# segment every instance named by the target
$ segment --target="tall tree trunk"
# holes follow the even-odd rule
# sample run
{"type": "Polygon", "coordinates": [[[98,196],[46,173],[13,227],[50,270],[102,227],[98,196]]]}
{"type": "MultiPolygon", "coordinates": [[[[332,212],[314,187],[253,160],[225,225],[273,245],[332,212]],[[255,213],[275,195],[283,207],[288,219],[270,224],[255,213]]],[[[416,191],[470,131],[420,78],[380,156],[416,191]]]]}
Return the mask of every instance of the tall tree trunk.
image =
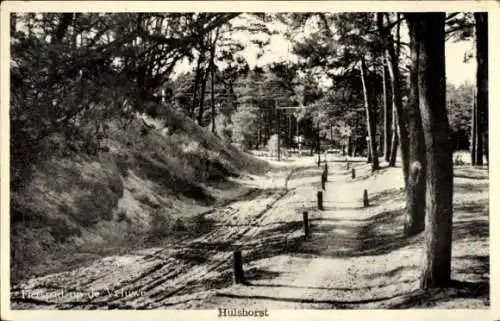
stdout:
{"type": "Polygon", "coordinates": [[[316,152],[318,155],[319,158],[320,148],[320,134],[319,121],[317,122],[316,131],[316,152]]]}
{"type": "Polygon", "coordinates": [[[216,133],[216,127],[215,120],[216,116],[215,105],[215,91],[214,93],[215,87],[215,66],[212,60],[212,65],[210,69],[211,75],[211,109],[212,133],[216,133]]]}
{"type": "Polygon", "coordinates": [[[201,86],[199,102],[198,118],[198,122],[199,126],[203,126],[204,105],[205,97],[206,85],[208,77],[208,72],[209,71],[206,70],[202,71],[201,82],[201,86]]]}
{"type": "Polygon", "coordinates": [[[262,141],[262,111],[263,110],[259,109],[258,114],[258,127],[257,140],[257,144],[256,148],[257,150],[260,146],[262,141]]]}
{"type": "Polygon", "coordinates": [[[483,165],[483,147],[484,149],[483,142],[483,124],[482,117],[479,105],[476,98],[475,116],[476,120],[475,132],[476,130],[476,150],[475,154],[476,158],[475,163],[476,165],[481,166],[483,165]]]}
{"type": "Polygon", "coordinates": [[[478,130],[476,155],[477,159],[477,165],[483,165],[483,155],[485,155],[488,161],[489,157],[488,138],[488,87],[488,13],[484,12],[475,12],[474,15],[475,20],[476,46],[477,67],[476,74],[476,93],[477,97],[476,101],[477,105],[477,125],[478,130]]]}
{"type": "Polygon", "coordinates": [[[270,127],[271,119],[269,111],[269,109],[267,109],[265,115],[266,120],[265,123],[265,139],[266,145],[270,137],[271,132],[270,131],[270,127]]]}
{"type": "Polygon", "coordinates": [[[445,286],[449,284],[451,272],[452,213],[453,185],[453,173],[451,133],[446,107],[445,47],[445,35],[444,31],[445,13],[418,13],[411,16],[415,21],[419,21],[420,26],[417,40],[419,47],[419,69],[418,73],[420,109],[425,139],[427,164],[426,221],[424,261],[420,286],[423,289],[445,286]]]}
{"type": "Polygon", "coordinates": [[[334,147],[333,132],[333,124],[330,124],[330,143],[332,150],[334,147]]]}
{"type": "Polygon", "coordinates": [[[471,135],[471,165],[475,166],[476,164],[476,155],[477,145],[476,147],[477,139],[477,113],[476,94],[476,90],[474,90],[473,97],[472,114],[471,135]]]}
{"type": "MultiPolygon", "coordinates": [[[[409,121],[407,113],[403,108],[401,93],[401,83],[399,67],[399,57],[394,48],[394,41],[391,34],[389,33],[387,28],[383,24],[383,20],[381,14],[377,14],[378,27],[385,45],[388,61],[388,69],[391,82],[391,94],[397,120],[399,132],[397,135],[401,150],[402,165],[404,177],[405,186],[407,186],[409,171],[409,135],[407,126],[409,121]]],[[[395,166],[395,154],[394,159],[391,156],[390,165],[395,166]]],[[[399,42],[399,35],[397,41],[399,42]]],[[[399,45],[398,47],[398,54],[399,52],[399,45]]]]}
{"type": "Polygon", "coordinates": [[[393,108],[393,121],[392,132],[391,147],[391,151],[389,163],[389,167],[395,167],[396,165],[398,146],[399,148],[399,139],[397,121],[396,119],[397,117],[395,108],[393,108]]]}
{"type": "MultiPolygon", "coordinates": [[[[370,140],[367,144],[367,163],[372,163],[372,159],[371,146],[371,142],[370,140]]],[[[349,152],[347,151],[346,151],[347,153],[349,152]]]]}
{"type": "Polygon", "coordinates": [[[372,171],[379,169],[379,164],[377,152],[377,143],[375,137],[376,128],[375,119],[372,103],[370,99],[371,96],[369,91],[369,87],[367,81],[367,72],[366,63],[363,57],[361,60],[361,77],[363,89],[367,122],[367,127],[370,140],[369,142],[370,146],[370,151],[372,167],[372,171]]]}
{"type": "Polygon", "coordinates": [[[383,71],[382,75],[383,83],[383,104],[384,126],[384,158],[388,163],[390,160],[392,131],[391,133],[392,111],[392,98],[390,95],[390,91],[388,79],[387,62],[384,55],[383,59],[384,63],[383,64],[383,71]]]}
{"type": "Polygon", "coordinates": [[[215,133],[216,131],[215,116],[216,118],[215,101],[215,57],[217,42],[219,34],[219,28],[218,28],[214,31],[215,33],[212,43],[211,44],[210,61],[209,65],[211,76],[211,109],[212,129],[212,133],[215,133]]]}
{"type": "Polygon", "coordinates": [[[281,159],[281,110],[279,109],[277,109],[277,145],[278,161],[282,160],[281,159]]]}
{"type": "Polygon", "coordinates": [[[401,153],[403,171],[405,183],[407,182],[409,170],[409,147],[408,116],[406,112],[403,108],[401,93],[401,88],[399,68],[392,44],[389,47],[389,54],[391,62],[389,65],[389,72],[391,80],[391,89],[393,100],[393,104],[395,108],[395,113],[397,117],[397,122],[399,131],[397,136],[400,147],[401,153]]]}
{"type": "Polygon", "coordinates": [[[194,120],[195,118],[195,109],[198,104],[199,104],[199,100],[198,98],[200,85],[203,71],[202,69],[203,59],[203,53],[200,52],[200,55],[197,60],[197,65],[195,75],[193,93],[192,100],[189,113],[190,118],[194,120]]]}
{"type": "Polygon", "coordinates": [[[408,20],[410,39],[411,60],[410,75],[410,85],[409,100],[405,108],[409,121],[408,125],[409,137],[409,158],[410,166],[409,170],[408,183],[406,187],[406,217],[404,227],[404,233],[408,236],[417,234],[423,231],[425,227],[425,203],[426,181],[425,170],[426,170],[425,147],[424,135],[423,130],[419,107],[419,84],[418,80],[419,66],[419,46],[418,31],[420,27],[418,20],[414,21],[410,16],[408,20]]]}

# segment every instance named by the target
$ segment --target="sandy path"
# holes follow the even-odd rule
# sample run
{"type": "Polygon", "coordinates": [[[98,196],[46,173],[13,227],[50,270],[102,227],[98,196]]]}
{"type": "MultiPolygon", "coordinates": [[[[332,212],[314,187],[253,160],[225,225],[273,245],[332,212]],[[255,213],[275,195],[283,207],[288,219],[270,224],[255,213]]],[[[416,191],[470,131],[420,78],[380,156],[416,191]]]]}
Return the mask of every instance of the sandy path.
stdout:
{"type": "MultiPolygon", "coordinates": [[[[380,262],[374,269],[370,269],[376,261],[371,257],[357,257],[346,259],[345,255],[350,255],[355,249],[363,246],[364,238],[363,233],[369,221],[381,208],[375,207],[363,208],[362,200],[363,190],[366,188],[376,193],[386,189],[387,185],[379,184],[374,188],[370,179],[362,179],[369,174],[364,166],[359,166],[357,175],[362,178],[352,180],[350,173],[342,162],[331,162],[329,168],[330,176],[324,194],[324,211],[316,210],[310,200],[300,200],[300,196],[315,200],[315,191],[320,184],[301,180],[296,187],[295,199],[289,200],[288,204],[280,204],[282,210],[296,204],[302,210],[300,202],[310,213],[312,236],[300,243],[300,255],[283,254],[252,263],[248,269],[256,268],[274,273],[275,277],[271,280],[260,280],[250,281],[252,286],[237,286],[219,291],[217,295],[222,298],[228,298],[245,301],[248,297],[247,305],[253,305],[275,308],[319,307],[342,307],[346,305],[361,304],[386,299],[391,295],[397,294],[397,284],[378,284],[370,281],[372,271],[381,269],[380,262]]],[[[223,304],[224,300],[214,300],[215,307],[223,304]]],[[[291,219],[281,214],[280,220],[291,219]]],[[[397,207],[401,204],[395,202],[392,207],[397,207]]],[[[388,182],[392,185],[398,187],[396,182],[388,182]]],[[[276,216],[268,215],[269,220],[276,216]]],[[[315,170],[317,178],[320,171],[315,170]]],[[[411,279],[406,279],[405,282],[411,282],[411,279]]]]}

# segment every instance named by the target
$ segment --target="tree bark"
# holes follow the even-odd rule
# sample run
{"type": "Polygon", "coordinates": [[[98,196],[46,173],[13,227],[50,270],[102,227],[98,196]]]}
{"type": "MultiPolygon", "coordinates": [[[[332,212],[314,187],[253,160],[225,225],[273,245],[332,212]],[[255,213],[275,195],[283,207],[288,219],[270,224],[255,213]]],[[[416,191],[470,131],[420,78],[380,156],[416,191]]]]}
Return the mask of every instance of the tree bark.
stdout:
{"type": "Polygon", "coordinates": [[[420,23],[417,40],[419,47],[419,66],[418,73],[420,109],[425,138],[427,167],[426,218],[425,244],[424,261],[420,286],[423,289],[447,286],[450,280],[451,272],[452,213],[453,185],[453,174],[451,132],[446,109],[445,45],[445,35],[444,31],[445,13],[415,13],[411,17],[420,23]]]}
{"type": "Polygon", "coordinates": [[[206,85],[208,76],[207,73],[209,72],[204,70],[203,72],[202,70],[201,82],[201,86],[199,102],[198,118],[198,122],[199,126],[203,126],[204,105],[205,97],[206,85]]]}
{"type": "Polygon", "coordinates": [[[396,165],[397,153],[399,145],[399,138],[397,126],[396,115],[396,111],[394,107],[393,109],[393,121],[392,134],[391,147],[391,151],[389,163],[389,167],[395,167],[396,165]]]}
{"type": "Polygon", "coordinates": [[[383,104],[384,126],[384,159],[388,162],[390,161],[391,149],[391,139],[392,134],[391,130],[392,114],[392,100],[390,94],[390,89],[388,85],[388,79],[387,62],[384,56],[383,59],[383,71],[382,75],[383,83],[383,104]]]}
{"type": "MultiPolygon", "coordinates": [[[[475,155],[476,159],[475,161],[475,165],[482,166],[483,164],[483,147],[484,149],[483,142],[483,122],[481,113],[479,105],[476,98],[475,114],[476,122],[475,130],[476,132],[476,150],[475,155]]],[[[477,96],[477,91],[476,94],[477,96]]]]}
{"type": "Polygon", "coordinates": [[[478,129],[476,154],[477,160],[476,165],[483,165],[483,155],[485,155],[488,161],[489,158],[488,139],[488,73],[488,13],[482,12],[474,12],[475,23],[476,43],[477,71],[476,69],[476,93],[477,97],[476,101],[477,109],[477,129],[478,129]]]}
{"type": "Polygon", "coordinates": [[[426,170],[425,147],[424,135],[423,130],[419,107],[419,83],[418,79],[419,67],[419,45],[421,40],[417,38],[420,27],[418,20],[413,20],[410,15],[408,20],[410,39],[411,62],[410,73],[410,88],[408,104],[404,107],[408,116],[409,148],[409,160],[410,166],[409,170],[408,183],[406,187],[406,217],[404,227],[404,233],[408,236],[417,234],[421,232],[425,229],[425,203],[426,181],[425,170],[426,170]]]}
{"type": "Polygon", "coordinates": [[[280,109],[277,109],[277,145],[278,161],[282,160],[281,159],[281,114],[280,109]]]}
{"type": "Polygon", "coordinates": [[[195,108],[199,103],[198,95],[199,95],[200,82],[202,77],[203,69],[202,71],[202,66],[204,58],[204,54],[203,54],[200,49],[200,55],[197,60],[197,65],[195,75],[194,85],[193,92],[192,101],[189,114],[190,114],[190,118],[194,120],[195,118],[195,108]]]}
{"type": "Polygon", "coordinates": [[[215,66],[213,62],[213,58],[212,57],[211,69],[210,67],[211,77],[211,111],[212,129],[212,133],[216,133],[216,127],[215,120],[216,116],[215,107],[215,92],[214,94],[215,86],[215,66]]]}
{"type": "MultiPolygon", "coordinates": [[[[389,61],[388,68],[391,84],[391,92],[393,105],[397,119],[399,133],[397,133],[398,143],[400,144],[401,150],[402,165],[404,177],[405,186],[407,186],[409,171],[409,141],[408,124],[409,122],[407,113],[403,108],[401,93],[401,84],[399,68],[399,57],[396,53],[394,46],[394,41],[391,34],[388,32],[387,28],[383,26],[383,20],[378,20],[379,27],[386,49],[387,57],[389,61]]],[[[395,165],[396,151],[390,161],[390,167],[395,165]]]]}
{"type": "Polygon", "coordinates": [[[379,169],[379,164],[377,152],[377,143],[375,137],[375,133],[376,129],[374,113],[372,104],[370,100],[371,94],[370,96],[369,87],[367,81],[367,70],[366,63],[363,57],[361,60],[361,77],[363,89],[367,122],[367,126],[368,132],[370,139],[370,145],[369,149],[371,157],[372,169],[373,171],[379,169]]]}
{"type": "Polygon", "coordinates": [[[262,111],[263,110],[259,109],[258,114],[258,125],[257,140],[257,144],[256,148],[257,150],[260,146],[262,141],[262,111]]]}
{"type": "Polygon", "coordinates": [[[320,133],[319,122],[318,120],[316,127],[316,152],[318,155],[319,158],[320,148],[320,133]]]}
{"type": "Polygon", "coordinates": [[[333,132],[333,126],[334,125],[330,124],[330,137],[331,141],[330,142],[332,150],[334,147],[333,132]]]}
{"type": "Polygon", "coordinates": [[[215,35],[211,44],[210,61],[210,65],[209,63],[210,68],[211,78],[211,107],[212,129],[212,133],[215,133],[216,131],[215,116],[216,118],[215,103],[215,55],[218,37],[219,35],[219,29],[218,27],[215,31],[215,35]]]}
{"type": "Polygon", "coordinates": [[[473,94],[472,118],[471,131],[471,165],[474,166],[476,165],[476,157],[477,129],[477,114],[476,93],[476,89],[473,94]]]}

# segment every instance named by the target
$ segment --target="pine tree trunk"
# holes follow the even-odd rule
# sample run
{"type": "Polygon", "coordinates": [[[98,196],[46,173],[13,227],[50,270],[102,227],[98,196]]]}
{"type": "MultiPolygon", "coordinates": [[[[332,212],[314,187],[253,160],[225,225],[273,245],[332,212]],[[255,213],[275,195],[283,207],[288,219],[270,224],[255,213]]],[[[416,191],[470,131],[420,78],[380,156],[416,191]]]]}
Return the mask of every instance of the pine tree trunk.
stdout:
{"type": "MultiPolygon", "coordinates": [[[[386,47],[389,60],[388,67],[391,84],[391,90],[393,105],[395,109],[395,115],[397,118],[397,122],[399,131],[397,135],[400,146],[402,163],[405,185],[407,184],[409,172],[409,138],[408,125],[409,121],[407,113],[403,108],[401,93],[401,85],[399,67],[398,65],[399,59],[394,49],[394,45],[390,34],[386,34],[386,47]]],[[[391,156],[391,165],[393,160],[391,156]]]]}
{"type": "Polygon", "coordinates": [[[269,126],[270,120],[269,114],[269,110],[266,110],[265,113],[265,120],[264,125],[265,123],[264,136],[264,142],[266,145],[268,141],[270,136],[269,126]]]}
{"type": "Polygon", "coordinates": [[[361,58],[361,76],[364,96],[365,106],[367,121],[367,125],[368,133],[370,138],[369,147],[369,155],[371,156],[372,170],[376,170],[379,169],[379,164],[377,152],[377,143],[375,137],[376,126],[375,121],[375,117],[372,104],[370,100],[371,94],[370,96],[369,87],[367,81],[367,70],[364,58],[361,58]]]}
{"type": "Polygon", "coordinates": [[[210,70],[211,74],[211,109],[212,133],[216,133],[216,127],[215,120],[216,116],[215,105],[215,95],[214,91],[215,83],[215,67],[212,60],[212,65],[210,70]]]}
{"type": "Polygon", "coordinates": [[[190,118],[194,120],[195,118],[195,109],[199,102],[198,98],[200,85],[200,80],[202,72],[202,67],[201,69],[203,59],[201,53],[197,60],[197,65],[195,75],[193,93],[189,114],[190,118]]]}
{"type": "Polygon", "coordinates": [[[258,125],[257,140],[257,144],[256,148],[257,150],[260,146],[262,141],[262,111],[263,110],[259,109],[258,114],[258,125]]]}
{"type": "Polygon", "coordinates": [[[202,71],[201,82],[201,86],[199,103],[198,118],[198,122],[199,126],[203,126],[204,107],[205,95],[207,79],[207,71],[202,71]]]}
{"type": "Polygon", "coordinates": [[[330,142],[332,150],[334,147],[333,132],[333,126],[334,125],[330,124],[330,135],[331,140],[330,142]]]}
{"type": "Polygon", "coordinates": [[[406,218],[404,226],[404,233],[408,236],[417,234],[421,232],[425,229],[425,202],[426,182],[425,169],[426,171],[425,146],[424,136],[419,107],[419,84],[418,80],[419,64],[419,45],[420,41],[417,34],[420,27],[419,20],[415,21],[409,17],[408,21],[410,37],[411,64],[410,71],[410,86],[409,99],[408,103],[405,107],[409,122],[408,126],[409,136],[409,158],[410,166],[409,170],[408,183],[406,187],[406,218]]]}
{"type": "Polygon", "coordinates": [[[320,150],[320,135],[319,120],[316,127],[316,152],[319,156],[320,150]]]}
{"type": "Polygon", "coordinates": [[[211,111],[212,129],[212,133],[215,133],[216,131],[215,116],[216,118],[215,101],[215,55],[217,42],[219,34],[219,30],[217,28],[215,31],[215,35],[211,44],[210,61],[209,65],[211,77],[211,111]]]}
{"type": "Polygon", "coordinates": [[[477,69],[476,72],[476,93],[477,97],[476,101],[477,109],[477,125],[478,130],[477,139],[477,150],[476,148],[477,165],[483,165],[483,155],[485,155],[488,161],[489,158],[488,139],[488,58],[488,13],[482,12],[475,12],[474,15],[475,20],[476,44],[477,69]]]}
{"type": "Polygon", "coordinates": [[[475,126],[476,134],[476,152],[475,154],[476,158],[476,162],[475,160],[476,165],[481,166],[483,165],[483,134],[482,136],[483,130],[483,122],[481,118],[481,113],[479,105],[476,98],[476,109],[475,107],[476,115],[476,128],[475,126]]]}
{"type": "Polygon", "coordinates": [[[392,130],[391,149],[389,163],[389,167],[394,167],[396,166],[397,154],[399,146],[399,137],[398,133],[397,116],[397,112],[395,107],[393,104],[392,113],[392,130]]]}
{"type": "Polygon", "coordinates": [[[471,131],[471,165],[474,166],[476,165],[476,155],[477,145],[476,147],[477,141],[477,114],[476,93],[476,89],[473,94],[472,118],[471,131]]]}
{"type": "Polygon", "coordinates": [[[419,47],[419,69],[418,73],[420,109],[425,139],[427,164],[426,221],[424,261],[420,286],[423,289],[445,286],[449,284],[451,272],[452,210],[453,188],[453,174],[451,132],[448,120],[446,106],[445,48],[445,36],[444,31],[445,13],[419,13],[411,15],[414,21],[419,21],[420,26],[417,40],[419,47]]]}
{"type": "Polygon", "coordinates": [[[392,134],[391,130],[392,114],[392,100],[390,94],[390,89],[388,85],[388,79],[387,63],[385,57],[383,58],[383,62],[384,60],[382,77],[383,81],[383,104],[384,126],[384,159],[388,162],[390,161],[391,149],[391,139],[392,134]]]}
{"type": "Polygon", "coordinates": [[[347,149],[347,155],[350,156],[352,155],[352,151],[353,147],[352,149],[351,144],[350,136],[347,136],[347,145],[346,143],[347,149]]]}

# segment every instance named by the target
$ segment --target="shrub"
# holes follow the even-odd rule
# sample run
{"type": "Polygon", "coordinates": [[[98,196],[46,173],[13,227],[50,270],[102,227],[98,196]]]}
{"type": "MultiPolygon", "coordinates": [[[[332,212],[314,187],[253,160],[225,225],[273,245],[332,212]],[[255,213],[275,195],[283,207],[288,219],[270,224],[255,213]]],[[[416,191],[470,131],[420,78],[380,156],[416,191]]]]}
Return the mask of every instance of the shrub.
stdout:
{"type": "Polygon", "coordinates": [[[217,114],[215,121],[216,131],[216,135],[221,138],[229,142],[232,138],[232,130],[233,130],[230,118],[223,114],[219,114],[218,116],[217,114]]]}
{"type": "Polygon", "coordinates": [[[50,232],[54,239],[58,242],[62,242],[66,241],[69,237],[74,236],[81,236],[81,231],[78,227],[71,223],[66,219],[61,217],[57,217],[50,220],[50,232]]]}
{"type": "Polygon", "coordinates": [[[179,219],[176,219],[174,224],[173,226],[173,230],[177,232],[183,232],[187,231],[187,227],[183,220],[181,218],[177,218],[179,219]]]}
{"type": "Polygon", "coordinates": [[[140,194],[134,197],[140,202],[152,208],[157,209],[161,207],[161,206],[158,201],[153,198],[152,196],[145,194],[140,194]]]}
{"type": "Polygon", "coordinates": [[[122,210],[120,210],[117,214],[117,221],[120,222],[124,221],[124,220],[128,219],[126,212],[123,208],[122,210]]]}
{"type": "Polygon", "coordinates": [[[151,213],[151,225],[149,233],[149,237],[151,240],[165,237],[169,235],[172,229],[172,220],[171,216],[162,209],[158,209],[151,213]]]}
{"type": "Polygon", "coordinates": [[[245,150],[251,148],[251,146],[256,144],[257,138],[255,134],[255,128],[257,121],[257,115],[250,109],[246,109],[243,107],[234,114],[232,118],[233,127],[232,140],[235,144],[239,145],[241,149],[245,150]]]}
{"type": "Polygon", "coordinates": [[[100,219],[109,221],[113,219],[112,210],[117,206],[120,195],[115,193],[102,185],[97,185],[92,188],[91,193],[75,200],[75,207],[77,208],[77,212],[73,216],[74,220],[85,226],[91,226],[99,222],[100,219]]]}
{"type": "Polygon", "coordinates": [[[13,224],[11,227],[11,233],[10,238],[11,242],[10,247],[11,262],[10,260],[11,276],[11,282],[15,283],[21,279],[28,277],[38,271],[36,270],[40,263],[46,259],[46,254],[54,243],[54,238],[48,228],[41,228],[27,229],[19,224],[13,224]]]}
{"type": "Polygon", "coordinates": [[[125,157],[121,156],[118,156],[115,162],[119,172],[120,172],[121,176],[125,178],[128,177],[129,171],[128,173],[129,165],[129,164],[125,157]]]}
{"type": "Polygon", "coordinates": [[[456,155],[454,159],[454,165],[464,165],[465,163],[462,159],[461,155],[456,155]]]}

